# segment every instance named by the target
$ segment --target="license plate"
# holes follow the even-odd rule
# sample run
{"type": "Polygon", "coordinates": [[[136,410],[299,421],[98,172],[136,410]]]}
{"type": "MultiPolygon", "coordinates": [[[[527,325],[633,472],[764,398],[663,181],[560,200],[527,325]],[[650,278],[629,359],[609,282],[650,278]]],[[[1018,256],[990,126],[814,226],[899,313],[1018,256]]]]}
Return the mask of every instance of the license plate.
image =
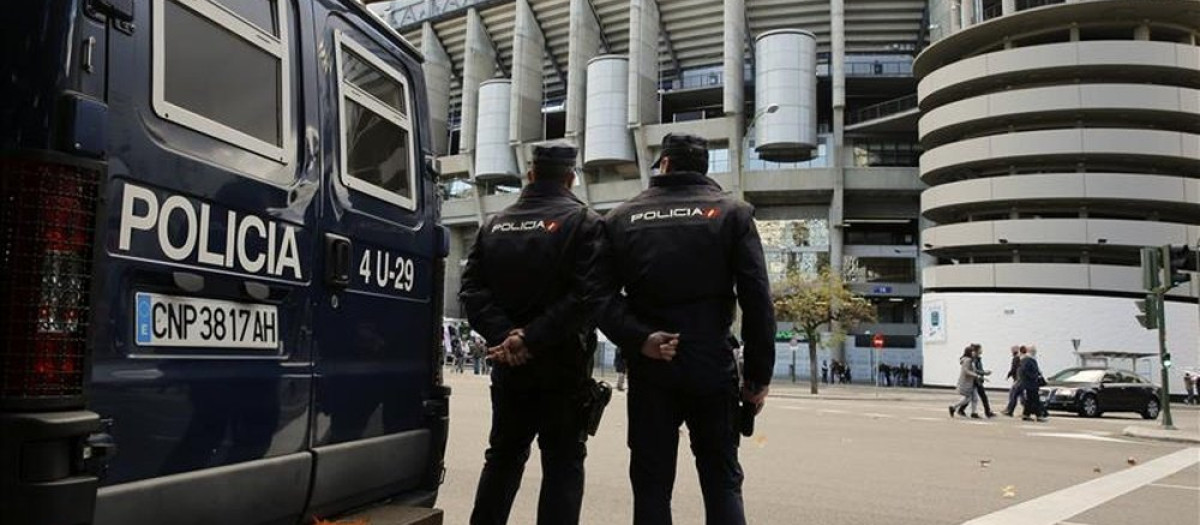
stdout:
{"type": "Polygon", "coordinates": [[[279,347],[279,323],[277,306],[250,304],[219,300],[174,296],[140,292],[135,295],[136,313],[134,323],[136,345],[142,346],[233,348],[272,350],[279,347]]]}

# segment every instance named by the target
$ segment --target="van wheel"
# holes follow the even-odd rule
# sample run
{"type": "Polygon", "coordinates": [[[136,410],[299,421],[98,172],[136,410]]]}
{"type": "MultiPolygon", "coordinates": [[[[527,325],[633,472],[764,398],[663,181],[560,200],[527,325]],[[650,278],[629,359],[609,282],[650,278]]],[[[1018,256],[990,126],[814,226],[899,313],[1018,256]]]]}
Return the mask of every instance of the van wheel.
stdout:
{"type": "Polygon", "coordinates": [[[1153,420],[1157,418],[1160,411],[1160,407],[1158,399],[1154,398],[1150,398],[1141,414],[1144,419],[1153,420]]]}
{"type": "Polygon", "coordinates": [[[1087,394],[1080,399],[1079,412],[1079,416],[1092,418],[1099,417],[1101,413],[1097,398],[1091,394],[1087,394]]]}

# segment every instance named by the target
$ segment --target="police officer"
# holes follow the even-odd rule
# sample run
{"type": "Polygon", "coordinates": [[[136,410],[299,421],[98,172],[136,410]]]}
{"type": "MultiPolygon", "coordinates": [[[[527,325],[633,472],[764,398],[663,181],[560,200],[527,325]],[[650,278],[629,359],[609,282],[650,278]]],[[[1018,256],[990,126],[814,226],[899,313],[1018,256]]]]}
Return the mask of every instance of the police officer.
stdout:
{"type": "Polygon", "coordinates": [[[630,375],[628,400],[630,473],[634,494],[634,524],[671,524],[670,501],[675,477],[680,424],[687,424],[701,484],[708,524],[745,524],[741,490],[743,475],[737,456],[739,398],[761,410],[774,364],[775,322],[761,243],[749,205],[725,194],[717,183],[706,176],[708,162],[707,141],[694,135],[670,134],[663,139],[661,155],[655,164],[661,173],[651,179],[651,187],[611,212],[606,220],[616,280],[625,293],[612,299],[600,327],[624,351],[630,375]],[[745,388],[739,393],[730,331],[736,304],[741,306],[745,388]]]}
{"type": "Polygon", "coordinates": [[[605,241],[602,220],[571,193],[577,149],[563,144],[535,148],[527,184],[515,203],[484,224],[469,254],[459,295],[472,327],[486,339],[492,367],[492,429],[470,522],[474,524],[506,524],[535,435],[541,452],[543,477],[538,510],[539,524],[578,524],[584,485],[585,422],[578,394],[590,372],[591,358],[587,343],[609,287],[603,260],[605,241]]]}

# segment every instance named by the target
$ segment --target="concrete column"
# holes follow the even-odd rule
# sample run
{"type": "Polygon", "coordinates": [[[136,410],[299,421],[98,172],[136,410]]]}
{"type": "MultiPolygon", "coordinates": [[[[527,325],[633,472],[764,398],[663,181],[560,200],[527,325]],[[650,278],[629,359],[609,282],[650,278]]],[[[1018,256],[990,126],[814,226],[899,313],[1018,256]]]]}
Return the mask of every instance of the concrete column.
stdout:
{"type": "Polygon", "coordinates": [[[1078,24],[1074,23],[1070,26],[1069,34],[1069,38],[1071,42],[1076,42],[1080,41],[1080,30],[1078,24]]]}
{"type": "MultiPolygon", "coordinates": [[[[830,15],[831,27],[830,31],[831,53],[830,66],[832,91],[833,146],[831,150],[833,178],[833,193],[829,207],[830,243],[830,268],[835,274],[841,275],[843,268],[843,233],[845,187],[844,152],[845,70],[845,33],[844,0],[830,0],[830,15]]],[[[832,350],[835,359],[845,362],[845,344],[832,350]]],[[[830,307],[836,308],[837,304],[830,307]]]]}
{"type": "Polygon", "coordinates": [[[450,58],[441,45],[430,22],[424,22],[422,26],[421,50],[425,58],[423,65],[430,118],[431,143],[435,155],[446,155],[449,150],[448,123],[450,103],[450,89],[452,73],[450,58]]]}
{"type": "Polygon", "coordinates": [[[736,187],[731,189],[737,198],[745,200],[745,168],[743,159],[745,140],[745,124],[741,112],[727,117],[729,142],[728,147],[733,178],[736,187]]]}
{"type": "Polygon", "coordinates": [[[445,296],[443,314],[448,317],[462,317],[461,305],[458,299],[458,293],[461,287],[462,267],[459,262],[467,257],[466,251],[474,241],[472,228],[466,227],[450,227],[449,255],[446,259],[446,266],[444,278],[445,296]]]}
{"type": "MultiPolygon", "coordinates": [[[[511,93],[509,128],[509,139],[516,146],[527,142],[540,141],[543,137],[543,116],[541,110],[543,99],[543,84],[544,78],[543,59],[545,52],[544,37],[534,13],[527,0],[517,0],[513,36],[512,88],[511,93]]],[[[523,151],[518,151],[517,158],[522,165],[523,151]]]]}
{"type": "Polygon", "coordinates": [[[639,125],[631,128],[633,136],[638,165],[639,169],[639,173],[643,188],[649,188],[649,181],[653,160],[650,154],[649,145],[646,139],[644,127],[639,125]]]}
{"type": "Polygon", "coordinates": [[[573,142],[580,150],[580,167],[582,167],[586,106],[586,91],[587,63],[601,52],[601,29],[592,13],[588,0],[571,0],[569,8],[569,34],[568,45],[565,138],[573,142]]]}
{"type": "Polygon", "coordinates": [[[628,123],[632,126],[659,123],[659,110],[657,100],[657,88],[659,57],[659,12],[655,0],[630,0],[629,52],[629,88],[628,123]]]}
{"type": "Polygon", "coordinates": [[[840,273],[842,268],[842,224],[844,217],[844,133],[845,89],[845,37],[844,0],[832,0],[830,5],[831,35],[831,58],[830,65],[832,89],[832,110],[833,126],[832,149],[829,153],[834,174],[833,196],[830,206],[830,242],[831,252],[830,256],[831,266],[834,271],[840,273]]]}
{"type": "Polygon", "coordinates": [[[1006,16],[1012,14],[1016,12],[1016,0],[1002,0],[1001,4],[1002,10],[1002,16],[1006,16]]]}
{"type": "Polygon", "coordinates": [[[464,63],[462,75],[462,83],[460,151],[467,154],[475,149],[478,112],[478,96],[479,84],[485,80],[492,78],[495,73],[496,53],[492,46],[481,18],[476,9],[472,8],[468,10],[465,40],[464,63]]]}
{"type": "Polygon", "coordinates": [[[965,29],[977,23],[976,4],[976,0],[961,0],[961,27],[965,29]]]}
{"type": "Polygon", "coordinates": [[[746,33],[745,0],[725,0],[723,18],[724,33],[723,50],[723,111],[728,118],[729,153],[733,179],[736,185],[732,190],[739,199],[744,199],[744,173],[743,150],[745,122],[745,57],[746,33]]]}
{"type": "Polygon", "coordinates": [[[1136,27],[1134,33],[1134,39],[1137,40],[1146,41],[1150,40],[1150,29],[1148,25],[1143,24],[1136,27]]]}
{"type": "Polygon", "coordinates": [[[949,0],[946,4],[950,10],[947,19],[950,26],[946,32],[946,36],[954,34],[962,30],[962,19],[961,15],[962,9],[962,0],[949,0]]]}
{"type": "Polygon", "coordinates": [[[745,83],[744,79],[746,31],[745,18],[745,0],[725,0],[724,5],[723,24],[724,28],[723,57],[723,110],[726,115],[743,114],[745,105],[744,100],[745,83]]]}

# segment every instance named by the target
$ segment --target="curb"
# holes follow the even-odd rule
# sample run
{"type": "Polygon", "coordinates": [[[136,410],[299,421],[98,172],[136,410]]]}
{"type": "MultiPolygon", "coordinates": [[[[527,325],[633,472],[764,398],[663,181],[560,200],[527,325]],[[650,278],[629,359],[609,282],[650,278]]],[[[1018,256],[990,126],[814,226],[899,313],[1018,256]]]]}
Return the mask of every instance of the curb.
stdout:
{"type": "Polygon", "coordinates": [[[1122,433],[1124,436],[1161,441],[1194,444],[1200,444],[1200,434],[1192,434],[1177,430],[1166,430],[1158,428],[1150,428],[1139,426],[1131,426],[1125,428],[1122,433]]]}
{"type": "Polygon", "coordinates": [[[910,401],[915,399],[899,397],[873,397],[861,396],[831,395],[822,395],[802,394],[772,393],[767,397],[772,398],[795,399],[820,400],[855,401],[891,401],[895,402],[910,401]]]}

